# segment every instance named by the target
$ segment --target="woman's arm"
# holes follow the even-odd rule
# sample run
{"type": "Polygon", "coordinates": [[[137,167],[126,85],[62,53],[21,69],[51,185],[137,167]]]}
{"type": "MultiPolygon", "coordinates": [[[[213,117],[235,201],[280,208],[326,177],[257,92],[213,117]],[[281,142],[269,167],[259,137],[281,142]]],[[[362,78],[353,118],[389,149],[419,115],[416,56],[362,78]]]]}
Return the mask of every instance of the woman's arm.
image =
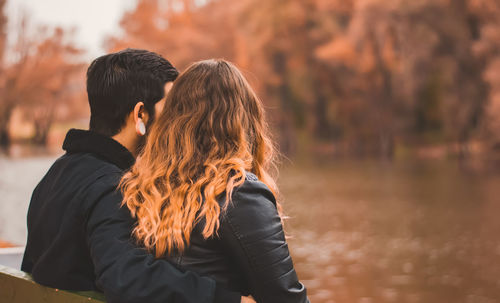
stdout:
{"type": "Polygon", "coordinates": [[[232,197],[232,201],[222,219],[220,231],[220,237],[249,285],[251,294],[258,303],[304,303],[309,302],[305,288],[298,280],[285,238],[280,218],[277,211],[275,198],[266,185],[256,179],[255,175],[249,175],[244,184],[235,190],[232,197]]]}

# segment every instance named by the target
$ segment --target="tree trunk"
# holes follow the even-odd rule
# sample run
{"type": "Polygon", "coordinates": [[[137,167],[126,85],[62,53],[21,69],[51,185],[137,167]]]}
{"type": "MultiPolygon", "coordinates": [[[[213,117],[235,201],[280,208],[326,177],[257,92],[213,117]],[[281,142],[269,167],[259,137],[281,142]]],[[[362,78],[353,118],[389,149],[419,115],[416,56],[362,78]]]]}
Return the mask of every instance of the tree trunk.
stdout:
{"type": "Polygon", "coordinates": [[[46,146],[48,142],[48,138],[49,128],[43,127],[38,127],[36,131],[35,130],[35,134],[31,140],[35,145],[46,146]]]}
{"type": "Polygon", "coordinates": [[[0,131],[0,149],[8,149],[8,148],[10,145],[10,138],[9,133],[7,129],[1,128],[0,131]]]}
{"type": "Polygon", "coordinates": [[[381,51],[383,47],[377,38],[374,31],[370,31],[369,35],[373,46],[375,60],[376,72],[375,77],[380,76],[382,80],[382,85],[377,89],[378,91],[377,95],[378,103],[377,110],[380,112],[378,116],[378,148],[379,156],[388,159],[393,159],[395,145],[394,142],[394,132],[395,122],[393,116],[394,104],[393,100],[394,98],[391,72],[384,62],[381,51]]]}
{"type": "Polygon", "coordinates": [[[279,120],[280,138],[280,149],[282,153],[289,155],[293,153],[295,145],[295,138],[293,128],[293,115],[290,109],[290,90],[286,81],[286,55],[280,51],[276,51],[273,55],[273,68],[275,73],[281,77],[282,81],[278,86],[273,89],[274,93],[280,101],[283,112],[279,120]]]}
{"type": "Polygon", "coordinates": [[[53,122],[53,113],[51,112],[48,117],[42,118],[39,119],[34,121],[35,133],[31,141],[35,144],[38,145],[43,146],[47,146],[48,142],[49,133],[53,122]]]}
{"type": "Polygon", "coordinates": [[[9,127],[11,115],[12,115],[13,107],[8,105],[0,112],[0,148],[4,149],[8,149],[11,143],[11,140],[9,127]]]}
{"type": "Polygon", "coordinates": [[[317,78],[315,81],[316,84],[314,88],[315,92],[315,104],[314,108],[315,114],[315,133],[319,138],[324,139],[330,139],[331,135],[331,128],[330,124],[328,120],[328,101],[325,95],[322,90],[322,88],[317,78]]]}

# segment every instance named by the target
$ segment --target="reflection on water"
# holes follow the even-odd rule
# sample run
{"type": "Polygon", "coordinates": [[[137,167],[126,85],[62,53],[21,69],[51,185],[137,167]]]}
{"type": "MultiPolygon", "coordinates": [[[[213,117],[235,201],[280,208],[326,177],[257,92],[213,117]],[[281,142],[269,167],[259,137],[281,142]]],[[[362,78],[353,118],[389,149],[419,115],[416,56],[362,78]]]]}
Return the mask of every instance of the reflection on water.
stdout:
{"type": "Polygon", "coordinates": [[[281,187],[288,215],[293,217],[288,223],[288,230],[291,235],[290,246],[299,275],[309,289],[311,301],[317,303],[342,302],[368,303],[375,302],[500,302],[500,221],[498,217],[500,209],[500,176],[465,174],[449,163],[379,164],[372,162],[352,163],[316,166],[300,166],[284,169],[281,173],[281,187]]]}
{"type": "MultiPolygon", "coordinates": [[[[373,161],[353,162],[316,165],[291,165],[281,170],[280,183],[286,212],[291,218],[287,223],[290,245],[299,276],[308,288],[312,303],[347,302],[351,303],[420,302],[500,302],[500,222],[497,218],[500,210],[500,176],[461,172],[453,163],[433,162],[383,164],[373,161]]],[[[0,157],[0,238],[23,245],[25,239],[25,215],[32,189],[50,165],[54,157],[8,160],[0,157]]]]}

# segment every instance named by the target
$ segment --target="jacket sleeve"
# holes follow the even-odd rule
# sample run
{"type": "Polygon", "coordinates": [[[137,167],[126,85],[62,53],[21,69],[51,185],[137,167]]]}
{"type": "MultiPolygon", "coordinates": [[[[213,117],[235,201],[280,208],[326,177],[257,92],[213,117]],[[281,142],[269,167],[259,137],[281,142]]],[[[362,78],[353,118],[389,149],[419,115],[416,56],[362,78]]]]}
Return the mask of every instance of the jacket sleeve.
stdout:
{"type": "Polygon", "coordinates": [[[298,280],[285,238],[280,218],[277,211],[275,198],[267,186],[257,180],[247,179],[242,186],[236,189],[232,196],[232,201],[222,219],[220,230],[221,239],[249,285],[251,294],[258,303],[304,303],[309,302],[305,287],[298,280]]]}
{"type": "MultiPolygon", "coordinates": [[[[165,303],[203,303],[222,302],[239,303],[241,299],[240,293],[230,292],[217,286],[213,280],[188,271],[182,271],[164,260],[158,260],[141,248],[135,246],[130,239],[132,229],[134,221],[126,207],[121,208],[120,204],[122,200],[121,194],[111,185],[106,188],[93,188],[91,191],[95,196],[91,199],[95,201],[87,212],[87,220],[86,233],[91,256],[95,267],[96,281],[97,287],[103,291],[108,303],[141,303],[145,302],[152,303],[160,302],[165,303]]],[[[109,184],[109,182],[98,182],[102,184],[109,184]]]]}

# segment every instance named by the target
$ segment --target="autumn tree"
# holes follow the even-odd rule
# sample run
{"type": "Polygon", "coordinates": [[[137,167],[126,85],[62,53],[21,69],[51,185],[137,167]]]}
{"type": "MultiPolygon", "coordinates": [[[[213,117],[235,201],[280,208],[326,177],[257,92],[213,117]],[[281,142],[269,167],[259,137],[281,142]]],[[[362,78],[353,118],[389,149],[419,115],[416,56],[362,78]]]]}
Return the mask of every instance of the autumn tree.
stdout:
{"type": "Polygon", "coordinates": [[[489,86],[488,95],[488,101],[484,108],[485,113],[484,118],[481,122],[484,130],[484,138],[490,147],[500,150],[500,21],[498,17],[500,13],[500,2],[492,0],[478,0],[471,3],[470,8],[477,19],[481,21],[478,25],[479,37],[475,41],[473,45],[473,53],[483,61],[485,65],[484,73],[482,74],[483,78],[489,86]]]}
{"type": "Polygon", "coordinates": [[[279,135],[280,148],[286,153],[292,153],[298,144],[298,134],[306,133],[312,142],[330,142],[358,154],[374,154],[390,158],[399,144],[459,144],[461,154],[466,155],[468,142],[477,137],[482,121],[489,120],[487,129],[494,129],[495,93],[488,90],[497,86],[493,67],[498,53],[495,41],[497,1],[493,0],[426,0],[422,1],[384,0],[241,0],[173,1],[143,0],[137,2],[136,8],[125,14],[121,22],[124,34],[108,38],[107,43],[110,50],[131,47],[146,48],[161,53],[182,69],[190,62],[211,57],[223,57],[237,63],[247,74],[268,107],[272,122],[279,135]]]}
{"type": "MultiPolygon", "coordinates": [[[[53,29],[41,26],[33,32],[26,15],[21,18],[17,29],[15,43],[9,51],[10,59],[8,64],[4,64],[2,77],[4,85],[1,92],[2,108],[0,120],[0,132],[3,146],[8,146],[10,142],[10,119],[15,109],[20,109],[27,120],[32,122],[34,126],[33,142],[39,144],[46,144],[48,133],[52,124],[57,116],[57,112],[61,110],[70,98],[70,92],[76,93],[74,79],[83,72],[83,66],[79,60],[82,51],[74,47],[71,41],[71,32],[58,28],[53,29]]],[[[79,86],[77,90],[82,90],[83,86],[79,86]]]]}
{"type": "Polygon", "coordinates": [[[32,139],[34,143],[44,145],[47,143],[48,136],[51,126],[58,117],[59,113],[66,110],[72,99],[84,86],[78,83],[84,81],[83,77],[77,77],[84,73],[84,66],[79,61],[80,50],[66,41],[68,34],[62,28],[55,28],[47,37],[38,44],[29,63],[30,74],[26,80],[32,83],[31,91],[37,92],[36,96],[29,97],[19,104],[26,118],[33,123],[35,132],[32,139]]]}
{"type": "MultiPolygon", "coordinates": [[[[0,0],[0,96],[2,96],[5,89],[6,80],[4,76],[5,74],[5,58],[4,58],[6,46],[7,34],[7,19],[5,11],[6,0],[0,0]]],[[[9,141],[9,138],[7,130],[7,125],[9,118],[7,117],[8,113],[7,114],[8,109],[5,102],[4,98],[0,98],[0,147],[8,145],[9,141]]]]}
{"type": "Polygon", "coordinates": [[[180,68],[184,68],[193,61],[213,57],[234,57],[232,33],[231,12],[236,4],[230,4],[226,1],[225,9],[220,3],[224,1],[213,1],[201,6],[196,4],[199,1],[189,0],[182,1],[170,0],[166,1],[152,0],[138,1],[135,9],[125,14],[120,22],[123,35],[107,38],[106,45],[109,51],[114,51],[128,47],[143,48],[162,54],[180,68]]]}

